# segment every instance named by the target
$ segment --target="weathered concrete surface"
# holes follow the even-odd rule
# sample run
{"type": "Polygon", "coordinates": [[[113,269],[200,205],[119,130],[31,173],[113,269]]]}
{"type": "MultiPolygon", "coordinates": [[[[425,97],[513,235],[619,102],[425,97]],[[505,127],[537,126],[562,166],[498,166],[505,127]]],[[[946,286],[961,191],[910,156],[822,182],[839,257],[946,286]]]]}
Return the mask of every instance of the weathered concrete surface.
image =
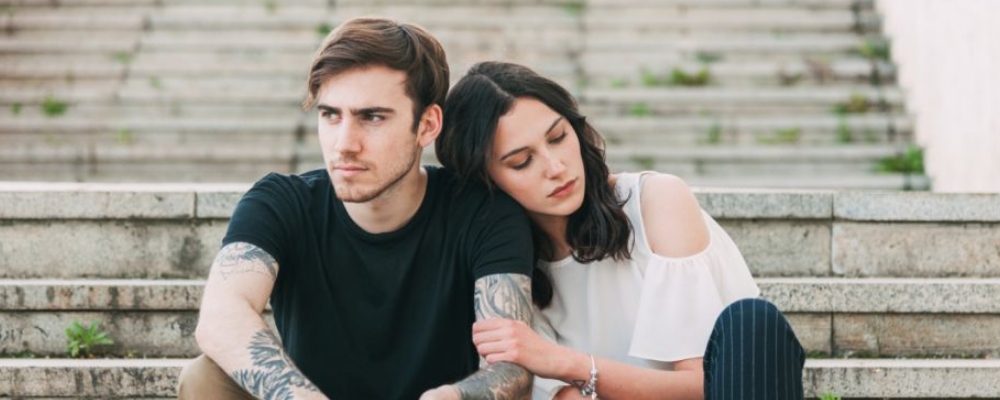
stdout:
{"type": "Polygon", "coordinates": [[[703,209],[717,219],[739,219],[743,218],[766,219],[828,219],[832,217],[833,211],[833,192],[818,191],[814,192],[770,191],[751,190],[741,191],[729,189],[724,191],[720,190],[697,190],[696,195],[703,209]]]}
{"type": "Polygon", "coordinates": [[[142,219],[155,218],[166,219],[189,218],[194,216],[194,198],[193,193],[145,191],[134,190],[117,192],[101,191],[4,191],[0,184],[0,219],[78,219],[131,218],[142,219]]]}
{"type": "Polygon", "coordinates": [[[833,225],[832,262],[834,274],[843,276],[940,277],[971,276],[978,277],[1000,277],[1000,223],[876,223],[838,222],[833,225]]]}
{"type": "MultiPolygon", "coordinates": [[[[194,338],[194,333],[198,319],[197,308],[188,310],[146,312],[68,312],[60,311],[38,312],[12,312],[0,311],[0,354],[15,355],[26,352],[41,357],[66,357],[67,338],[64,332],[74,321],[86,326],[96,322],[114,340],[114,344],[95,348],[95,354],[119,357],[131,355],[141,357],[194,357],[201,353],[194,338]]],[[[274,330],[273,318],[269,312],[265,312],[264,321],[274,330]]]]}
{"type": "Polygon", "coordinates": [[[869,314],[835,314],[833,318],[833,331],[835,352],[840,355],[849,352],[862,352],[879,355],[884,357],[905,356],[915,357],[938,356],[980,357],[987,356],[993,358],[1000,356],[1000,315],[906,314],[873,315],[869,314]]]}
{"type": "Polygon", "coordinates": [[[966,314],[979,313],[1000,314],[1000,279],[967,278],[929,279],[864,278],[860,279],[827,278],[760,278],[757,282],[762,291],[761,295],[774,303],[784,312],[890,313],[961,313],[966,314]]]}
{"type": "Polygon", "coordinates": [[[755,277],[792,276],[828,276],[830,272],[830,229],[828,224],[820,221],[800,221],[768,220],[764,221],[742,220],[719,220],[720,224],[733,239],[741,251],[755,277]]]}
{"type": "Polygon", "coordinates": [[[195,310],[199,308],[204,282],[196,280],[0,280],[0,310],[17,311],[37,310],[42,311],[67,310],[78,311],[108,310],[123,311],[131,310],[140,311],[165,310],[195,310]]]}
{"type": "Polygon", "coordinates": [[[911,221],[930,222],[937,221],[960,222],[1000,222],[1000,196],[992,194],[968,194],[911,192],[907,193],[891,192],[838,192],[834,197],[835,218],[842,219],[864,221],[911,221]]]}
{"type": "Polygon", "coordinates": [[[220,246],[226,227],[224,221],[202,220],[173,221],[151,220],[54,221],[18,221],[14,223],[0,220],[0,278],[59,278],[82,277],[115,278],[201,278],[207,277],[207,270],[220,246]]]}
{"type": "Polygon", "coordinates": [[[176,396],[177,377],[188,360],[55,360],[0,360],[0,397],[97,397],[110,398],[133,397],[171,397],[176,396]]]}
{"type": "Polygon", "coordinates": [[[832,354],[833,350],[831,346],[832,340],[832,317],[828,314],[785,313],[785,315],[802,346],[808,352],[821,352],[824,354],[832,354]]]}
{"type": "MultiPolygon", "coordinates": [[[[834,393],[845,398],[1000,398],[1000,386],[996,385],[996,377],[1000,372],[1000,361],[994,360],[835,360],[806,360],[803,380],[806,396],[815,397],[828,393],[834,393]]],[[[176,379],[188,359],[146,360],[98,360],[27,359],[23,360],[0,360],[0,397],[87,397],[120,398],[141,397],[170,398],[175,396],[176,379]]]]}
{"type": "Polygon", "coordinates": [[[1000,387],[997,383],[997,378],[1000,374],[1000,361],[996,360],[834,360],[807,360],[804,379],[806,396],[821,396],[827,393],[833,393],[844,398],[996,398],[1000,397],[1000,387]]]}

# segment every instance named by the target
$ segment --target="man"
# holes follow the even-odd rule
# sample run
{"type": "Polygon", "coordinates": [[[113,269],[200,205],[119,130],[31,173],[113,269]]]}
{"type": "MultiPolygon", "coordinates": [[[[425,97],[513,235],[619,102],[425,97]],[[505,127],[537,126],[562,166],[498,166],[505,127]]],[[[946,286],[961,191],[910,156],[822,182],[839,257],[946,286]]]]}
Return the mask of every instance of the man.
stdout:
{"type": "Polygon", "coordinates": [[[238,204],[206,284],[196,337],[204,354],[183,370],[178,391],[180,398],[349,399],[515,399],[530,396],[531,375],[515,364],[495,363],[477,371],[479,361],[471,340],[471,325],[477,319],[504,317],[530,323],[530,279],[532,252],[528,219],[511,199],[499,195],[492,197],[481,187],[461,187],[448,170],[419,166],[421,153],[441,132],[443,105],[449,82],[445,53],[439,43],[422,28],[385,19],[365,18],[346,21],[325,40],[312,63],[306,109],[318,105],[318,134],[326,168],[293,176],[270,174],[258,182],[238,204]],[[261,315],[269,297],[281,342],[269,329],[261,315]]]}

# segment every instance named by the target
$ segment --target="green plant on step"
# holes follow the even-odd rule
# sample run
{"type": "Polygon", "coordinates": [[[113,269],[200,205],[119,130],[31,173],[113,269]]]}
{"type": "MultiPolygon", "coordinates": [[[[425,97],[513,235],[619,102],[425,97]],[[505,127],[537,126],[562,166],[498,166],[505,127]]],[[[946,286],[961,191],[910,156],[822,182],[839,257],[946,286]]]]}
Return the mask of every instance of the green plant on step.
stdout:
{"type": "Polygon", "coordinates": [[[847,122],[845,117],[841,116],[838,121],[836,129],[836,135],[838,143],[845,144],[852,143],[854,140],[852,131],[847,122]]]}
{"type": "Polygon", "coordinates": [[[644,87],[651,87],[660,86],[665,84],[664,80],[655,74],[647,70],[641,70],[641,82],[644,87]]]}
{"type": "Polygon", "coordinates": [[[324,22],[316,26],[316,32],[320,37],[324,37],[324,38],[329,35],[333,28],[329,23],[324,22]]]}
{"type": "Polygon", "coordinates": [[[834,106],[834,112],[839,115],[850,114],[858,114],[867,113],[872,107],[873,105],[865,94],[851,94],[849,99],[843,103],[839,103],[834,106]]]}
{"type": "Polygon", "coordinates": [[[649,107],[646,103],[636,103],[632,105],[629,111],[629,114],[634,117],[646,117],[651,115],[652,113],[649,107]]]}
{"type": "Polygon", "coordinates": [[[869,143],[876,143],[878,142],[878,138],[874,131],[870,129],[865,129],[863,132],[863,136],[866,142],[869,143]]]}
{"type": "Polygon", "coordinates": [[[43,100],[41,107],[44,115],[51,117],[57,117],[62,115],[66,112],[68,108],[68,104],[66,102],[58,100],[54,96],[50,95],[43,100]]]}
{"type": "Polygon", "coordinates": [[[801,134],[801,129],[796,127],[792,128],[778,129],[770,136],[760,137],[757,139],[758,143],[765,144],[793,144],[799,141],[801,134]]]}
{"type": "Polygon", "coordinates": [[[564,5],[564,10],[572,16],[577,17],[582,15],[585,10],[585,4],[581,2],[572,2],[564,5]]]}
{"type": "Polygon", "coordinates": [[[154,77],[150,77],[150,86],[156,89],[162,89],[163,87],[162,81],[161,81],[159,77],[153,76],[154,77]]]}
{"type": "Polygon", "coordinates": [[[615,88],[618,89],[627,87],[628,83],[625,79],[617,78],[619,79],[615,79],[611,80],[609,84],[611,88],[615,88]]]}
{"type": "Polygon", "coordinates": [[[711,52],[703,51],[699,51],[695,53],[695,58],[701,63],[705,64],[709,64],[717,62],[722,60],[722,56],[720,54],[711,52]]]}
{"type": "Polygon", "coordinates": [[[11,105],[11,110],[12,114],[16,116],[20,114],[22,108],[22,104],[18,102],[16,102],[11,105]]]}
{"type": "Polygon", "coordinates": [[[909,145],[902,153],[880,159],[876,162],[876,172],[893,173],[919,174],[924,172],[923,153],[921,148],[914,145],[909,145]]]}
{"type": "Polygon", "coordinates": [[[86,358],[93,358],[95,347],[114,344],[114,341],[109,337],[108,333],[99,329],[99,323],[95,322],[88,327],[75,321],[66,329],[67,343],[67,352],[70,357],[75,358],[85,357],[86,358]]]}
{"type": "Polygon", "coordinates": [[[113,58],[118,62],[124,65],[126,65],[130,63],[132,59],[132,54],[127,51],[120,51],[113,54],[113,58]]]}
{"type": "Polygon", "coordinates": [[[721,124],[717,121],[713,121],[707,132],[706,143],[711,144],[717,144],[721,143],[722,131],[721,124]]]}
{"type": "Polygon", "coordinates": [[[887,61],[890,59],[891,47],[888,41],[878,38],[868,38],[858,47],[858,53],[866,58],[873,60],[878,60],[887,61]]]}
{"type": "Polygon", "coordinates": [[[828,392],[827,392],[819,399],[822,400],[841,400],[841,397],[828,392]]]}
{"type": "Polygon", "coordinates": [[[273,14],[276,12],[277,8],[277,2],[274,0],[266,0],[264,3],[264,7],[267,13],[269,14],[273,14]]]}
{"type": "Polygon", "coordinates": [[[686,86],[690,87],[705,86],[709,83],[711,76],[708,68],[703,67],[696,73],[689,73],[678,68],[674,68],[671,73],[668,83],[673,86],[686,86]]]}
{"type": "Polygon", "coordinates": [[[636,155],[631,157],[631,160],[638,165],[644,170],[653,170],[655,165],[653,158],[649,156],[642,156],[636,155]]]}
{"type": "Polygon", "coordinates": [[[134,137],[132,132],[127,128],[119,128],[116,133],[116,139],[119,144],[127,145],[134,143],[134,137]]]}

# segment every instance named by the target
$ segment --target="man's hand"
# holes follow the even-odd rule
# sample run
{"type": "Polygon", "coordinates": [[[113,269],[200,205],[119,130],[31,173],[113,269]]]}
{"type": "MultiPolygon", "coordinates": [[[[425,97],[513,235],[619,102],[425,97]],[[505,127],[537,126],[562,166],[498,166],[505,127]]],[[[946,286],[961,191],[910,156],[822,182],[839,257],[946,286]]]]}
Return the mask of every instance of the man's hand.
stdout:
{"type": "Polygon", "coordinates": [[[457,389],[451,385],[444,385],[424,392],[420,398],[420,400],[461,400],[461,395],[457,389]]]}

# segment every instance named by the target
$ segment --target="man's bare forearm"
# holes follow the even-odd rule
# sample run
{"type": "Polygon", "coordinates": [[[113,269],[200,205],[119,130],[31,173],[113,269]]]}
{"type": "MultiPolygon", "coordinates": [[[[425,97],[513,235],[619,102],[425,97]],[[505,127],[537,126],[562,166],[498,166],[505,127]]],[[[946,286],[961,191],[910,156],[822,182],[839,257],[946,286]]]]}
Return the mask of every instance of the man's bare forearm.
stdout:
{"type": "Polygon", "coordinates": [[[281,346],[276,336],[269,330],[265,329],[255,333],[248,347],[251,363],[248,367],[232,371],[228,374],[236,383],[255,396],[264,400],[281,399],[293,399],[298,395],[307,397],[312,394],[321,395],[319,389],[306,378],[291,360],[281,346]]]}
{"type": "MultiPolygon", "coordinates": [[[[476,281],[474,295],[475,310],[477,319],[502,318],[523,321],[530,325],[532,316],[531,305],[530,278],[524,275],[512,274],[496,274],[481,278],[476,281]]],[[[454,384],[464,400],[517,400],[530,399],[533,377],[530,372],[515,364],[502,362],[486,366],[464,380],[454,384]]]]}
{"type": "Polygon", "coordinates": [[[207,356],[211,358],[240,386],[257,398],[268,400],[276,399],[325,398],[316,386],[310,382],[294,364],[282,347],[279,340],[266,324],[262,315],[264,305],[277,276],[278,268],[277,262],[266,252],[255,246],[245,243],[234,243],[223,247],[214,261],[205,293],[196,337],[200,346],[207,356]]]}
{"type": "Polygon", "coordinates": [[[507,363],[498,363],[487,366],[464,380],[459,382],[454,385],[459,392],[462,400],[521,400],[530,398],[533,376],[525,369],[515,364],[507,363]]]}

